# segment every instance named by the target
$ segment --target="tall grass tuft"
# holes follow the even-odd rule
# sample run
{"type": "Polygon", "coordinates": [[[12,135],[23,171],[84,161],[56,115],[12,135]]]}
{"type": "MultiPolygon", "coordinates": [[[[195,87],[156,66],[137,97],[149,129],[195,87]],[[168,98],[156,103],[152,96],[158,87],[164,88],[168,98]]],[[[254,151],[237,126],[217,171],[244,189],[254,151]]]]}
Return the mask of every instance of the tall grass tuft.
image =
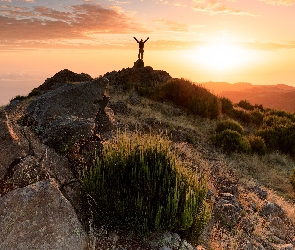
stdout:
{"type": "Polygon", "coordinates": [[[171,142],[162,135],[146,135],[140,136],[138,133],[130,137],[125,134],[118,134],[117,139],[105,145],[101,156],[97,158],[95,163],[84,175],[82,182],[85,189],[95,202],[96,216],[96,221],[107,221],[111,224],[122,226],[133,229],[135,233],[145,234],[151,231],[168,230],[179,232],[187,236],[194,236],[198,235],[209,218],[210,213],[205,201],[206,194],[207,190],[205,180],[200,180],[194,175],[189,175],[177,159],[176,155],[171,149],[171,142]]]}

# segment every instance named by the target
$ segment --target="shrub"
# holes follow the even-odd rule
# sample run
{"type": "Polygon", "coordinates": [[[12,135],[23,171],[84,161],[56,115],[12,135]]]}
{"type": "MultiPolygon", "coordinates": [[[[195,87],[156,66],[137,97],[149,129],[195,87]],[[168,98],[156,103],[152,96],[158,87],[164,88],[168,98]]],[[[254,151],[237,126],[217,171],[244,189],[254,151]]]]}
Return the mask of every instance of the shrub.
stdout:
{"type": "Polygon", "coordinates": [[[230,130],[238,132],[239,134],[243,134],[244,133],[244,129],[243,128],[238,122],[231,119],[227,119],[229,120],[224,120],[217,123],[216,132],[216,133],[220,133],[224,131],[229,129],[230,130]]]}
{"type": "Polygon", "coordinates": [[[264,115],[260,110],[255,108],[254,110],[250,112],[251,116],[251,122],[256,125],[259,126],[263,123],[264,115]]]}
{"type": "Polygon", "coordinates": [[[254,106],[250,104],[250,102],[246,100],[241,100],[238,104],[238,106],[246,110],[254,110],[254,106]]]}
{"type": "Polygon", "coordinates": [[[236,131],[230,130],[231,129],[228,129],[216,134],[214,140],[216,145],[222,148],[225,152],[229,153],[234,152],[249,152],[250,150],[250,144],[248,140],[246,138],[236,131]]]}
{"type": "Polygon", "coordinates": [[[295,137],[295,124],[293,123],[294,124],[285,125],[267,126],[262,128],[258,130],[256,134],[259,136],[261,136],[264,140],[268,148],[272,150],[279,150],[284,153],[294,154],[295,152],[295,143],[294,145],[295,137]]]}
{"type": "Polygon", "coordinates": [[[189,235],[198,234],[208,220],[209,211],[205,203],[206,189],[205,182],[197,179],[191,175],[189,179],[183,167],[178,162],[175,154],[170,150],[171,146],[170,142],[164,138],[159,136],[145,136],[141,137],[137,134],[136,136],[132,136],[132,140],[125,135],[119,135],[118,139],[110,144],[105,145],[101,156],[97,158],[96,163],[84,174],[82,182],[85,189],[95,202],[95,211],[97,211],[95,221],[100,222],[103,220],[115,225],[119,225],[130,228],[140,234],[144,234],[150,231],[159,230],[171,230],[183,233],[189,235]]]}
{"type": "Polygon", "coordinates": [[[252,135],[248,137],[248,141],[249,141],[251,147],[251,151],[252,153],[256,153],[260,155],[262,155],[266,154],[267,150],[266,144],[265,143],[262,137],[253,135],[252,135]]]}
{"type": "Polygon", "coordinates": [[[233,117],[238,120],[242,122],[249,123],[247,124],[251,123],[252,119],[251,114],[248,112],[243,110],[235,109],[233,111],[233,117]]]}
{"type": "Polygon", "coordinates": [[[232,102],[227,98],[224,97],[220,98],[221,104],[221,110],[223,114],[228,114],[226,115],[232,116],[233,112],[233,106],[232,102]]]}
{"type": "Polygon", "coordinates": [[[190,81],[183,79],[174,79],[162,85],[153,93],[153,98],[158,101],[168,101],[182,108],[190,114],[194,115],[198,115],[202,117],[214,119],[220,115],[221,111],[221,102],[218,97],[217,97],[204,88],[195,84],[190,81]]]}

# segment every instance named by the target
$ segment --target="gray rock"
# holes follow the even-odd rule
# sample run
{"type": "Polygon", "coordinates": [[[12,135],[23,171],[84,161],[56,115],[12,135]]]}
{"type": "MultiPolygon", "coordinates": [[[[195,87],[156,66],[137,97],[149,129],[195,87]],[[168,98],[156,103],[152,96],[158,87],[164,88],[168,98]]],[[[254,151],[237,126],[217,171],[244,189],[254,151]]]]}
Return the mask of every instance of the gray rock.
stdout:
{"type": "Polygon", "coordinates": [[[245,217],[243,218],[242,218],[239,224],[239,225],[243,230],[249,234],[251,234],[254,230],[254,225],[253,223],[249,218],[245,217]]]}
{"type": "Polygon", "coordinates": [[[260,211],[259,210],[259,215],[265,217],[271,217],[269,218],[279,217],[284,215],[284,212],[282,208],[278,205],[274,203],[268,202],[270,201],[265,201],[265,202],[262,207],[260,211]]]}
{"type": "Polygon", "coordinates": [[[34,100],[30,104],[26,110],[25,116],[23,120],[23,124],[29,126],[34,130],[38,130],[38,134],[45,144],[61,152],[64,152],[76,142],[83,138],[92,136],[92,131],[95,125],[95,117],[105,115],[104,109],[109,99],[106,93],[108,85],[108,80],[105,78],[99,78],[92,81],[71,84],[65,83],[60,84],[58,88],[50,90],[39,96],[34,100]]]}
{"type": "Polygon", "coordinates": [[[1,226],[0,235],[0,249],[13,250],[19,249],[24,250],[28,249],[33,250],[51,249],[62,250],[67,249],[72,250],[77,249],[87,249],[87,238],[74,210],[70,203],[62,194],[59,190],[57,185],[54,179],[48,179],[20,189],[17,189],[10,192],[6,195],[0,198],[0,222],[1,226]]]}
{"type": "Polygon", "coordinates": [[[271,219],[269,226],[271,232],[276,236],[281,239],[285,240],[288,233],[288,229],[281,218],[279,217],[275,217],[271,219]]]}
{"type": "Polygon", "coordinates": [[[221,198],[217,203],[214,210],[215,217],[222,223],[220,224],[231,228],[235,226],[240,219],[241,215],[242,208],[239,203],[233,195],[229,193],[223,193],[219,195],[222,197],[221,198]]]}
{"type": "Polygon", "coordinates": [[[158,232],[150,235],[148,240],[149,244],[152,249],[169,250],[179,249],[184,250],[194,250],[195,248],[189,243],[185,240],[182,240],[178,234],[169,232],[164,232],[162,233],[158,232]]]}
{"type": "Polygon", "coordinates": [[[279,250],[294,250],[294,248],[292,244],[287,244],[279,246],[279,250]]]}
{"type": "Polygon", "coordinates": [[[254,193],[257,194],[258,197],[263,200],[267,199],[268,194],[267,191],[266,191],[262,189],[258,186],[255,186],[253,189],[254,193]]]}

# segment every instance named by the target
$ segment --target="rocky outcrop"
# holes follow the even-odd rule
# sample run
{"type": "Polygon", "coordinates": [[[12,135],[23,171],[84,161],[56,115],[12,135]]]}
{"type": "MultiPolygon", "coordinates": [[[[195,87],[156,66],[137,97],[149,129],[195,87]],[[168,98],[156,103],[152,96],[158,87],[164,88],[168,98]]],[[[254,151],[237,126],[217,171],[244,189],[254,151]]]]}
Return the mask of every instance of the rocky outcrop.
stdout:
{"type": "Polygon", "coordinates": [[[135,63],[134,61],[134,68],[144,68],[144,61],[142,59],[138,59],[135,63]]]}
{"type": "Polygon", "coordinates": [[[85,74],[81,75],[65,70],[58,73],[39,87],[37,96],[32,95],[22,101],[14,100],[0,112],[0,225],[5,230],[0,230],[0,249],[86,249],[88,245],[85,230],[87,229],[84,199],[85,195],[79,182],[77,165],[82,166],[102,148],[102,140],[105,134],[110,134],[113,128],[114,118],[113,111],[107,107],[109,99],[107,89],[109,81],[105,78],[91,79],[85,74]]]}
{"type": "Polygon", "coordinates": [[[33,90],[31,95],[39,95],[49,91],[57,88],[61,85],[65,83],[69,83],[86,82],[93,80],[93,79],[90,75],[83,73],[78,74],[71,71],[67,69],[64,69],[55,74],[52,78],[47,78],[43,84],[33,90]]]}
{"type": "Polygon", "coordinates": [[[154,87],[162,84],[172,79],[172,77],[166,71],[160,70],[155,70],[149,66],[144,66],[144,62],[140,59],[135,62],[133,68],[125,68],[119,71],[115,71],[109,72],[104,75],[109,80],[111,85],[121,85],[125,88],[131,88],[137,85],[144,87],[154,87]]]}
{"type": "Polygon", "coordinates": [[[87,249],[88,244],[86,235],[81,224],[78,219],[75,211],[68,200],[63,195],[59,190],[57,183],[54,179],[48,179],[28,186],[22,189],[17,189],[0,198],[0,223],[1,227],[0,234],[0,249],[12,250],[20,249],[24,250],[28,249],[32,250],[59,249],[80,250],[87,249]]]}
{"type": "MultiPolygon", "coordinates": [[[[22,123],[24,125],[30,126],[39,136],[42,140],[43,143],[55,149],[60,152],[64,152],[71,146],[78,141],[84,138],[89,138],[93,133],[93,129],[95,125],[95,117],[100,116],[108,116],[107,112],[100,112],[101,108],[100,104],[104,102],[104,98],[107,94],[106,91],[108,84],[108,80],[105,78],[100,78],[87,82],[75,83],[73,84],[63,83],[57,88],[47,92],[39,96],[28,105],[22,123]]],[[[102,108],[104,109],[106,105],[102,108]]]]}

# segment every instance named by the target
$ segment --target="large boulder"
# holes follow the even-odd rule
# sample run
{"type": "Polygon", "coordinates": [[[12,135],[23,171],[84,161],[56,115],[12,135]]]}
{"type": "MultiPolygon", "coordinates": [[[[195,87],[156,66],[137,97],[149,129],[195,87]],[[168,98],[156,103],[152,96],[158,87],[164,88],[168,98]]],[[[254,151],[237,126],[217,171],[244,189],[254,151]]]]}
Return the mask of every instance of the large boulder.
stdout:
{"type": "Polygon", "coordinates": [[[34,250],[50,249],[63,250],[67,249],[72,250],[76,249],[79,250],[87,249],[87,237],[80,222],[79,221],[75,212],[69,201],[65,198],[58,188],[57,182],[53,179],[48,179],[28,186],[22,189],[15,189],[4,196],[0,198],[0,223],[1,227],[0,234],[0,249],[12,250],[20,249],[25,250],[27,249],[34,250]]]}

